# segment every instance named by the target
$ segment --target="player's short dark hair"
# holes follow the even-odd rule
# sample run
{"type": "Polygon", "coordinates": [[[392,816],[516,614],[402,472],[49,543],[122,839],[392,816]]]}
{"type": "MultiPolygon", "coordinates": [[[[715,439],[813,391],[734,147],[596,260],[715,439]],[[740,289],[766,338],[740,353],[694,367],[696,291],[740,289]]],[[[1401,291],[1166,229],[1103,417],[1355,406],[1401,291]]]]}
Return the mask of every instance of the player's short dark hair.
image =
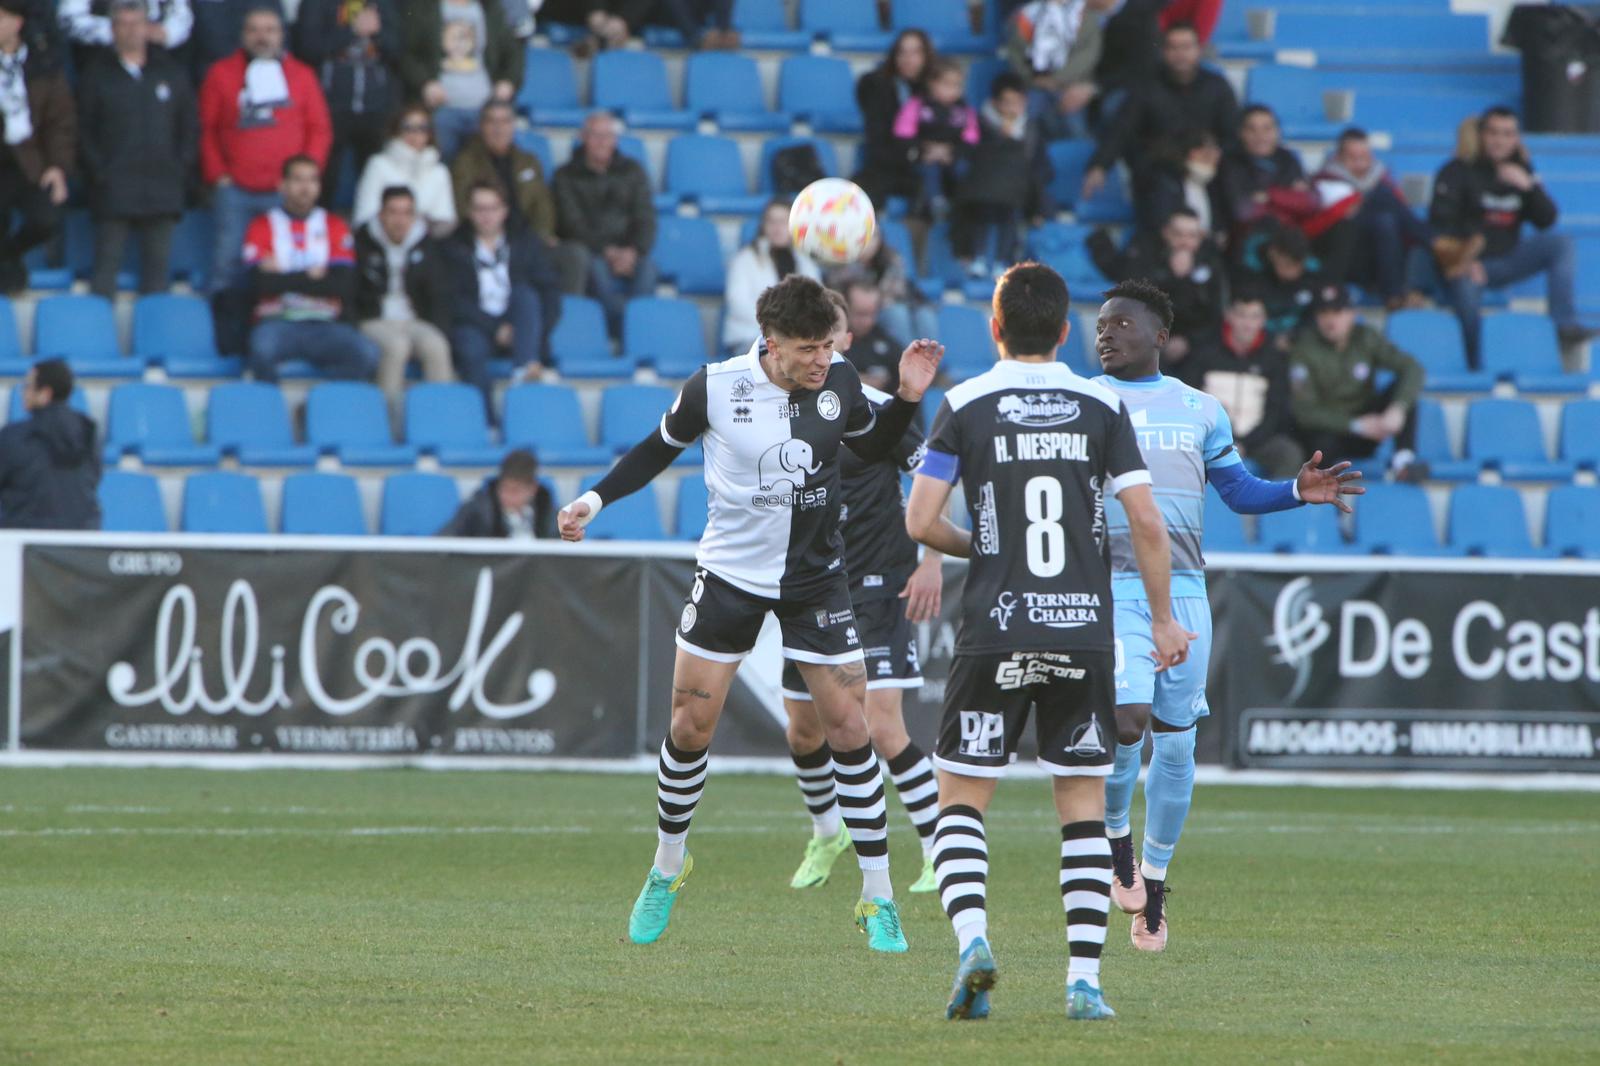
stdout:
{"type": "Polygon", "coordinates": [[[1028,85],[1021,76],[1013,71],[1004,71],[996,76],[991,84],[989,94],[990,100],[998,100],[1003,93],[1010,92],[1015,92],[1026,95],[1028,91],[1028,85]]]}
{"type": "Polygon", "coordinates": [[[501,480],[531,484],[536,483],[538,467],[538,462],[532,451],[525,449],[516,449],[507,453],[500,464],[498,476],[501,480]]]}
{"type": "Polygon", "coordinates": [[[280,178],[287,179],[295,168],[303,165],[312,167],[320,179],[322,171],[320,164],[308,154],[298,153],[286,158],[280,169],[280,178]]]}
{"type": "Polygon", "coordinates": [[[994,317],[998,323],[1001,342],[1010,355],[1034,356],[1045,355],[1057,348],[1070,310],[1070,296],[1066,282],[1058,273],[1046,265],[1030,261],[1015,264],[1003,274],[995,288],[992,305],[994,317]]]}
{"type": "Polygon", "coordinates": [[[766,289],[757,300],[756,317],[763,336],[779,335],[800,340],[819,340],[832,336],[836,321],[835,308],[824,287],[816,280],[797,274],[791,274],[777,284],[766,289]]]}
{"type": "Polygon", "coordinates": [[[35,363],[33,368],[36,387],[51,389],[53,403],[61,403],[69,400],[74,388],[74,375],[66,360],[59,358],[48,358],[35,363]]]}
{"type": "Polygon", "coordinates": [[[1163,330],[1170,330],[1173,322],[1173,308],[1170,296],[1153,283],[1144,279],[1127,279],[1107,290],[1102,294],[1105,299],[1124,298],[1140,303],[1154,314],[1163,330]]]}
{"type": "Polygon", "coordinates": [[[413,191],[408,185],[396,184],[385,187],[381,193],[380,208],[385,207],[393,200],[403,198],[415,201],[416,197],[413,191]]]}
{"type": "Polygon", "coordinates": [[[1357,141],[1365,142],[1369,140],[1369,134],[1364,128],[1350,126],[1341,131],[1336,140],[1336,148],[1342,148],[1347,143],[1357,141]]]}

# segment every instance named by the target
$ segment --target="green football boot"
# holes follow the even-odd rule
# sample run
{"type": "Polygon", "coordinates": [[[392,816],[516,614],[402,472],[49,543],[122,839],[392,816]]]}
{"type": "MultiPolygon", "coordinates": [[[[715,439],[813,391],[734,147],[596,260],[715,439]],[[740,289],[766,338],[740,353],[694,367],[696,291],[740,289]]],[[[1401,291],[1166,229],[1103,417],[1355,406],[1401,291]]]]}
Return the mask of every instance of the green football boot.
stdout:
{"type": "Polygon", "coordinates": [[[633,907],[629,922],[629,938],[635,944],[648,944],[657,941],[667,928],[671,913],[683,885],[693,868],[692,856],[686,854],[683,868],[675,878],[660,874],[653,866],[633,907]]]}
{"type": "Polygon", "coordinates": [[[804,859],[790,881],[791,887],[796,889],[819,887],[827,882],[831,873],[831,868],[839,857],[853,845],[847,828],[842,823],[837,833],[831,837],[813,837],[807,844],[804,859]]]}
{"type": "Polygon", "coordinates": [[[868,946],[873,950],[888,953],[903,953],[908,951],[908,944],[900,924],[900,919],[895,903],[880,896],[870,901],[860,899],[855,906],[855,920],[859,928],[868,935],[868,946]]]}

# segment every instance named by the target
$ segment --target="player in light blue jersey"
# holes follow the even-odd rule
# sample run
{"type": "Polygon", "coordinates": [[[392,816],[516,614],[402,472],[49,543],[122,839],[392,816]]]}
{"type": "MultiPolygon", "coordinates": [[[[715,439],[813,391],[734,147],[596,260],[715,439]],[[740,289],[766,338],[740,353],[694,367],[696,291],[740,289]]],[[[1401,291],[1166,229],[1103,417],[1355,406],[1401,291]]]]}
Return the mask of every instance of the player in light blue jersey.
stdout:
{"type": "Polygon", "coordinates": [[[1173,313],[1169,296],[1147,281],[1126,281],[1108,291],[1098,318],[1096,350],[1106,374],[1092,380],[1116,393],[1128,408],[1171,541],[1171,591],[1173,616],[1191,635],[1189,661],[1157,673],[1150,615],[1129,539],[1129,525],[1120,504],[1108,498],[1106,506],[1113,564],[1118,748],[1106,791],[1106,824],[1113,851],[1113,902],[1135,916],[1130,935],[1135,948],[1160,952],[1167,942],[1167,923],[1163,912],[1168,867],[1190,806],[1194,782],[1196,726],[1209,712],[1205,692],[1212,628],[1201,547],[1206,483],[1212,484],[1228,507],[1239,513],[1267,513],[1313,503],[1332,503],[1347,513],[1352,509],[1342,497],[1364,493],[1347,461],[1320,470],[1321,452],[1314,454],[1292,481],[1264,481],[1248,473],[1234,444],[1229,418],[1216,398],[1159,373],[1160,351],[1167,341],[1173,313]],[[1146,815],[1141,864],[1135,865],[1129,813],[1148,727],[1154,748],[1145,787],[1146,815]]]}

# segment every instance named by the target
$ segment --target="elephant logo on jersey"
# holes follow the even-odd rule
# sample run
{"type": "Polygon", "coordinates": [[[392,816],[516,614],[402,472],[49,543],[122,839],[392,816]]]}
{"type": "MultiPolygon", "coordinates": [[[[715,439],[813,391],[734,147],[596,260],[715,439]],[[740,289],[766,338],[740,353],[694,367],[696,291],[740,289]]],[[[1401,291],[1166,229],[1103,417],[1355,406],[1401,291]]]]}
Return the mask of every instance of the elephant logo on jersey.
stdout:
{"type": "Polygon", "coordinates": [[[815,461],[811,444],[804,440],[793,439],[771,446],[758,460],[758,483],[762,492],[772,492],[780,482],[787,482],[791,490],[798,490],[804,487],[806,476],[816,474],[822,465],[815,461]]]}

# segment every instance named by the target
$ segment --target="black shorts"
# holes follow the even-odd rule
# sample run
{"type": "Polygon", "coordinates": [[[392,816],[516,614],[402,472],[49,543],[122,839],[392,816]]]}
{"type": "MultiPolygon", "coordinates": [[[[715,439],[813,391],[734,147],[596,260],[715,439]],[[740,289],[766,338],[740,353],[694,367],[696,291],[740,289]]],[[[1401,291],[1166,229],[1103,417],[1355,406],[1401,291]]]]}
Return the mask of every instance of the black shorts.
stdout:
{"type": "Polygon", "coordinates": [[[935,762],[940,768],[967,776],[1000,777],[1015,758],[1017,745],[1032,709],[1036,712],[1035,732],[1039,748],[1039,766],[1055,776],[1108,776],[1112,770],[1116,740],[1114,652],[1095,651],[956,654],[950,670],[935,762]]]}
{"type": "MultiPolygon", "coordinates": [[[[860,603],[855,608],[858,631],[863,644],[868,690],[883,688],[918,688],[923,684],[918,657],[915,627],[905,616],[905,601],[895,598],[878,598],[860,603]]],[[[782,675],[782,693],[787,698],[809,702],[811,697],[794,661],[786,658],[782,675]]]]}
{"type": "Polygon", "coordinates": [[[773,599],[749,593],[700,568],[681,616],[676,638],[679,647],[692,654],[716,662],[739,662],[754,648],[767,613],[775,614],[780,625],[784,658],[834,666],[861,660],[861,644],[849,594],[847,577],[841,572],[837,578],[802,599],[773,599]]]}

